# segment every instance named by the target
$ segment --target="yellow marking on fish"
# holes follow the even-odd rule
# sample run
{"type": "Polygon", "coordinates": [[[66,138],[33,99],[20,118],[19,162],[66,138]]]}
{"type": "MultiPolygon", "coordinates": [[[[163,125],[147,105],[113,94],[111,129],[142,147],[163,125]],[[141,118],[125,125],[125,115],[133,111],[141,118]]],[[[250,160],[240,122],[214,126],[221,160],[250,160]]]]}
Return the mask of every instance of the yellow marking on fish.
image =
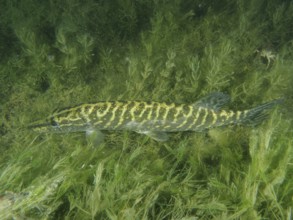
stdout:
{"type": "Polygon", "coordinates": [[[151,108],[150,107],[149,112],[146,118],[147,120],[151,120],[151,117],[153,112],[153,108],[151,108]]]}
{"type": "Polygon", "coordinates": [[[221,122],[225,122],[226,121],[228,116],[227,112],[223,110],[223,111],[220,112],[219,117],[220,115],[221,122]]]}
{"type": "Polygon", "coordinates": [[[141,112],[138,117],[141,118],[142,118],[142,117],[144,114],[148,109],[149,107],[150,109],[151,105],[147,105],[147,103],[142,103],[144,104],[144,108],[142,108],[141,112]]]}
{"type": "Polygon", "coordinates": [[[236,114],[236,120],[240,120],[242,112],[241,111],[237,111],[236,114]]]}
{"type": "MultiPolygon", "coordinates": [[[[192,116],[193,112],[193,110],[192,106],[188,106],[189,110],[187,114],[184,114],[183,112],[183,114],[186,119],[185,121],[178,126],[176,127],[179,128],[180,128],[187,124],[189,122],[188,119],[192,116]]],[[[192,126],[192,123],[191,124],[192,126]]]]}
{"type": "Polygon", "coordinates": [[[161,105],[156,105],[155,116],[154,120],[157,120],[160,114],[160,111],[161,105]]]}
{"type": "Polygon", "coordinates": [[[195,117],[193,121],[193,124],[196,124],[198,122],[200,113],[202,108],[200,106],[197,110],[196,116],[195,117]]]}
{"type": "MultiPolygon", "coordinates": [[[[246,110],[242,111],[242,116],[240,117],[244,118],[248,117],[247,116],[247,112],[248,114],[249,110],[246,110]]],[[[240,118],[240,119],[241,119],[241,118],[240,118]]]]}
{"type": "Polygon", "coordinates": [[[213,117],[212,125],[216,124],[218,118],[217,115],[214,110],[211,110],[213,117]]]}
{"type": "Polygon", "coordinates": [[[124,120],[124,116],[127,110],[128,110],[129,102],[128,102],[124,105],[123,106],[122,112],[117,125],[116,127],[119,127],[121,124],[122,126],[122,124],[124,120]]]}
{"type": "Polygon", "coordinates": [[[173,108],[175,105],[173,102],[170,106],[165,104],[164,102],[165,106],[164,109],[165,107],[165,111],[166,109],[164,116],[163,114],[163,119],[166,120],[169,112],[171,108],[173,108]]]}
{"type": "Polygon", "coordinates": [[[134,120],[136,119],[135,114],[135,113],[137,110],[137,108],[139,104],[138,102],[134,102],[134,105],[130,110],[131,119],[134,120]]]}
{"type": "Polygon", "coordinates": [[[208,109],[204,108],[202,109],[200,109],[204,111],[204,115],[202,119],[201,124],[200,123],[199,127],[204,125],[209,112],[208,113],[208,109]]]}
{"type": "Polygon", "coordinates": [[[89,117],[89,115],[91,115],[94,109],[94,105],[92,104],[88,104],[90,105],[87,105],[83,108],[81,108],[81,115],[88,121],[86,122],[90,122],[91,121],[89,117]]]}
{"type": "Polygon", "coordinates": [[[181,112],[183,108],[183,106],[181,105],[177,107],[176,108],[176,112],[174,116],[177,120],[178,116],[181,112]]]}
{"type": "MultiPolygon", "coordinates": [[[[98,118],[102,118],[103,117],[107,114],[109,110],[112,106],[113,105],[109,102],[106,102],[102,104],[107,104],[106,105],[106,107],[105,110],[103,105],[102,105],[103,109],[98,109],[96,112],[98,118]]],[[[98,104],[97,107],[100,107],[98,104]]]]}
{"type": "Polygon", "coordinates": [[[116,102],[113,108],[113,104],[111,107],[112,108],[111,111],[112,115],[111,117],[105,125],[105,127],[109,127],[113,122],[116,117],[116,112],[119,107],[120,107],[121,103],[117,102],[116,102]]]}

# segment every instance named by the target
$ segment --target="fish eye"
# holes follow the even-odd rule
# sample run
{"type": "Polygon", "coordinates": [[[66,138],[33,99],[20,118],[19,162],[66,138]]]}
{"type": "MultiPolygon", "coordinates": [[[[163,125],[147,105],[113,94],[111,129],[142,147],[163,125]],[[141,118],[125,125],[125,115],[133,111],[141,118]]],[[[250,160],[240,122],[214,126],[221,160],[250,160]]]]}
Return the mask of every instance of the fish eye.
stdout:
{"type": "Polygon", "coordinates": [[[50,122],[50,124],[54,127],[59,127],[59,123],[57,122],[52,118],[50,122]]]}

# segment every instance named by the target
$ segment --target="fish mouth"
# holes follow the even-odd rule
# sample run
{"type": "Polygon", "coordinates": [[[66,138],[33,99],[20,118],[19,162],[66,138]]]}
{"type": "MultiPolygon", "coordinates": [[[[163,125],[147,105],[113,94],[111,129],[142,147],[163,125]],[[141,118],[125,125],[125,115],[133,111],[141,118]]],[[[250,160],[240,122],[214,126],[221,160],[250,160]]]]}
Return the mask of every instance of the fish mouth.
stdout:
{"type": "Polygon", "coordinates": [[[29,125],[28,124],[27,128],[34,131],[42,133],[47,132],[52,132],[52,125],[49,123],[34,123],[29,125]]]}
{"type": "Polygon", "coordinates": [[[58,133],[60,129],[58,125],[52,125],[52,123],[45,121],[37,121],[27,126],[27,128],[36,132],[41,133],[51,132],[58,133]]]}
{"type": "Polygon", "coordinates": [[[64,133],[79,132],[83,132],[87,130],[88,130],[89,126],[87,125],[81,125],[67,124],[63,124],[61,125],[57,123],[47,122],[41,121],[37,121],[27,126],[27,128],[34,131],[38,133],[64,133]]]}

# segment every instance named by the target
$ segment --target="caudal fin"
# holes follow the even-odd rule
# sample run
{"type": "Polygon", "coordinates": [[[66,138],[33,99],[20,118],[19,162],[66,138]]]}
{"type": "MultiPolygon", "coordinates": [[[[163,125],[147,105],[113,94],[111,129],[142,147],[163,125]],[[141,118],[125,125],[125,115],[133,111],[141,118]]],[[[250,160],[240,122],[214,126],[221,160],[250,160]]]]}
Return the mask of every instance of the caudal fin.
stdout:
{"type": "Polygon", "coordinates": [[[244,117],[240,120],[240,124],[251,125],[249,126],[254,126],[259,124],[267,118],[269,114],[269,110],[273,108],[275,106],[283,102],[283,99],[277,99],[272,101],[261,105],[251,109],[247,111],[244,117]]]}

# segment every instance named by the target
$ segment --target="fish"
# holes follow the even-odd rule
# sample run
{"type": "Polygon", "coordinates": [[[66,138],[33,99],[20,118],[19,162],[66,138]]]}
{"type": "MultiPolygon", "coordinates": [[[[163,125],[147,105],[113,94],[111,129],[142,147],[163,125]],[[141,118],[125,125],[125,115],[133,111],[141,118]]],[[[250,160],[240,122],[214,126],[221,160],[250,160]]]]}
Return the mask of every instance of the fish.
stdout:
{"type": "Polygon", "coordinates": [[[173,132],[190,131],[201,132],[208,129],[230,125],[255,125],[259,124],[268,117],[268,111],[278,104],[281,103],[282,99],[276,99],[253,108],[239,111],[227,110],[222,107],[229,103],[230,99],[230,95],[220,92],[214,92],[191,104],[181,104],[161,102],[131,101],[104,101],[93,103],[81,104],[76,106],[63,109],[55,112],[44,120],[35,122],[28,126],[31,130],[41,133],[60,133],[83,132],[90,134],[94,132],[99,132],[98,136],[102,136],[101,130],[127,130],[146,135],[157,141],[167,141],[169,137],[168,133],[173,132]]]}

